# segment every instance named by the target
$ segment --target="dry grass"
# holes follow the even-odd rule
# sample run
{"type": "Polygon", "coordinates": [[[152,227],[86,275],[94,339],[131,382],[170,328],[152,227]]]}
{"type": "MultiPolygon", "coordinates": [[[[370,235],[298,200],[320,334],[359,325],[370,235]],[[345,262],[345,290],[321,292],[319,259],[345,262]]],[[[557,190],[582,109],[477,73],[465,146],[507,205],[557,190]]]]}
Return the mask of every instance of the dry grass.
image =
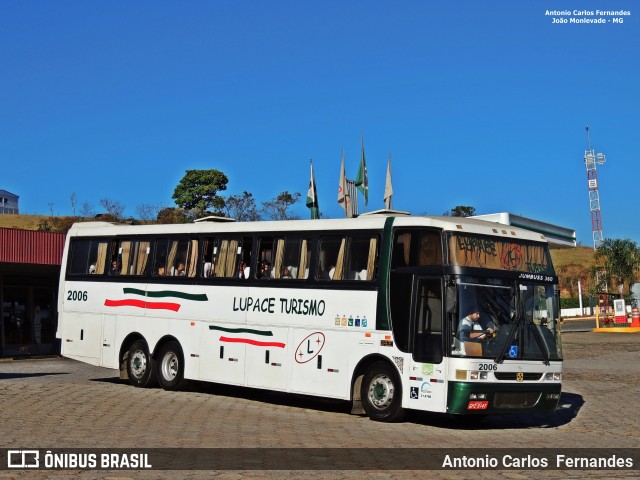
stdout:
{"type": "Polygon", "coordinates": [[[50,217],[43,215],[32,215],[10,214],[0,214],[0,228],[15,228],[29,230],[37,230],[40,222],[50,217]]]}
{"type": "Polygon", "coordinates": [[[565,249],[552,249],[551,252],[552,260],[555,268],[557,269],[562,266],[573,264],[578,265],[591,266],[594,262],[594,251],[592,247],[580,247],[565,249]]]}

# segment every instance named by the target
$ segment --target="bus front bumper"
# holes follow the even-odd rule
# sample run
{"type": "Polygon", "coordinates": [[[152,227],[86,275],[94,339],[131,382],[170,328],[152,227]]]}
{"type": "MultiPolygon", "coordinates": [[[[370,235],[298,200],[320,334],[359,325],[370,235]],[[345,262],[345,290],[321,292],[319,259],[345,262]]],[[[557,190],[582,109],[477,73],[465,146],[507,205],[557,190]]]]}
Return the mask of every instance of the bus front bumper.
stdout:
{"type": "Polygon", "coordinates": [[[561,390],[561,383],[499,383],[467,382],[450,382],[448,390],[447,412],[455,414],[491,414],[514,413],[554,413],[560,398],[561,390]]]}

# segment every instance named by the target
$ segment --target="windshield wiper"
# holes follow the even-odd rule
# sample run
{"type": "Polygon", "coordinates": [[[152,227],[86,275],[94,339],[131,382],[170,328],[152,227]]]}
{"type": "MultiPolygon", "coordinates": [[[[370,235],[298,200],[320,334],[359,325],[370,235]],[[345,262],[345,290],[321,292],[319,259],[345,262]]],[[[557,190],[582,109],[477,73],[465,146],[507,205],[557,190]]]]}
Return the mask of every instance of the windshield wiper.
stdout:
{"type": "Polygon", "coordinates": [[[495,359],[495,363],[499,364],[503,362],[508,350],[510,347],[515,335],[518,330],[524,316],[518,313],[516,309],[516,316],[515,321],[512,325],[513,327],[509,333],[501,350],[497,357],[495,359]]]}
{"type": "Polygon", "coordinates": [[[534,334],[534,338],[538,347],[542,353],[543,357],[543,362],[546,366],[550,365],[549,361],[549,357],[544,340],[541,334],[533,323],[531,324],[534,334]]]}

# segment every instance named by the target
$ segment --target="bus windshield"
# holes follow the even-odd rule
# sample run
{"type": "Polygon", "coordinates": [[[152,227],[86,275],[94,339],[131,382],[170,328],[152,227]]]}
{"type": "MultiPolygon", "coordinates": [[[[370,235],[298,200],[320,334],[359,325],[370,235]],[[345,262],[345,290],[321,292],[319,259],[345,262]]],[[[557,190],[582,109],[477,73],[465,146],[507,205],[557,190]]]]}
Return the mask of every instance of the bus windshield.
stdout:
{"type": "Polygon", "coordinates": [[[453,321],[452,330],[453,334],[452,355],[492,359],[499,363],[506,359],[537,360],[547,363],[551,360],[558,360],[562,359],[557,296],[553,284],[526,283],[499,279],[481,279],[461,276],[458,280],[458,312],[453,321]]]}

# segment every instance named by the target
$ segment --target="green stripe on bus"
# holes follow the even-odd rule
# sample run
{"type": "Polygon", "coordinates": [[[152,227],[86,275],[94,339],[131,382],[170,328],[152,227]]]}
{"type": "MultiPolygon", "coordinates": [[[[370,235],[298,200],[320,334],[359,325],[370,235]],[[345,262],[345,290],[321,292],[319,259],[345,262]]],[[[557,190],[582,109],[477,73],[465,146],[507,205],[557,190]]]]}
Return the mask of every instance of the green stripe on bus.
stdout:
{"type": "Polygon", "coordinates": [[[123,292],[126,294],[132,294],[156,298],[169,297],[173,297],[196,301],[207,301],[208,299],[207,294],[192,294],[176,291],[167,290],[165,291],[149,291],[145,292],[144,290],[132,288],[123,288],[123,292]]]}
{"type": "Polygon", "coordinates": [[[385,222],[381,246],[381,250],[379,259],[378,287],[378,295],[376,319],[375,329],[379,330],[391,330],[389,296],[389,279],[391,260],[392,245],[393,239],[393,232],[392,228],[395,217],[388,217],[385,222]]]}
{"type": "Polygon", "coordinates": [[[247,333],[265,336],[273,336],[273,333],[270,331],[263,331],[250,329],[240,328],[228,328],[211,325],[209,327],[210,330],[217,330],[229,333],[247,333]]]}

